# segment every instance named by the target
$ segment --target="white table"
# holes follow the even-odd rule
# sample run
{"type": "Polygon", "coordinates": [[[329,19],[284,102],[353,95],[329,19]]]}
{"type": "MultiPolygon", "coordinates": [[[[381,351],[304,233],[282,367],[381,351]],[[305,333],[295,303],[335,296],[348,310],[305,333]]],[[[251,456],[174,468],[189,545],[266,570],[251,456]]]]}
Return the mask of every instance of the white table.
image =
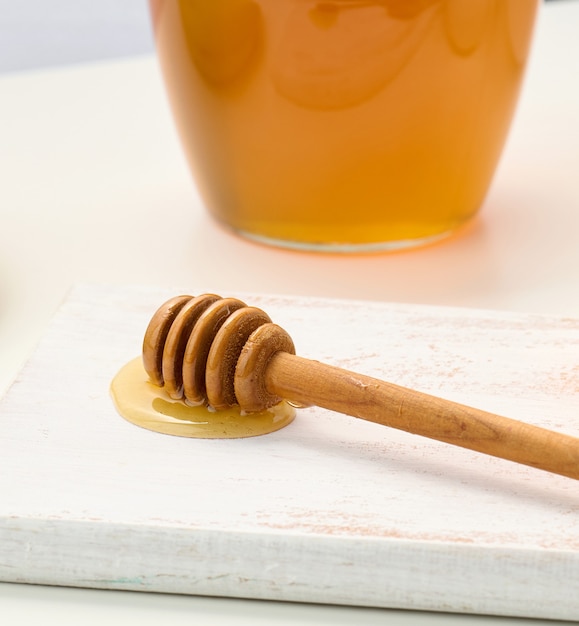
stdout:
{"type": "MultiPolygon", "coordinates": [[[[410,252],[389,255],[327,256],[276,250],[244,241],[218,227],[203,210],[184,162],[168,110],[155,58],[147,57],[4,76],[0,78],[0,390],[5,389],[41,335],[59,302],[74,282],[131,283],[167,285],[191,283],[225,295],[232,290],[394,301],[535,312],[579,316],[579,190],[576,173],[579,162],[579,40],[579,2],[564,1],[544,6],[521,104],[504,156],[480,217],[458,236],[442,244],[410,252]]],[[[0,584],[2,615],[14,624],[42,623],[51,624],[118,622],[180,624],[193,620],[205,624],[377,624],[389,620],[398,624],[489,624],[525,623],[508,619],[173,596],[0,584]]]]}

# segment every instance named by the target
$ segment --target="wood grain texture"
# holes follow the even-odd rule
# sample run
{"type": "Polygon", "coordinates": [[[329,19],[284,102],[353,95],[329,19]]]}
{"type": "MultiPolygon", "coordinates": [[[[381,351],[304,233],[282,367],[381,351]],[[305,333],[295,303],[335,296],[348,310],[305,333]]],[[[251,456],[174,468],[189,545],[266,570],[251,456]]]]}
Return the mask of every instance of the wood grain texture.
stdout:
{"type": "MultiPolygon", "coordinates": [[[[0,405],[0,580],[65,585],[565,619],[579,620],[579,493],[576,481],[320,409],[304,409],[290,426],[272,435],[242,440],[193,440],[161,435],[135,427],[117,415],[109,397],[109,382],[123,364],[140,353],[143,334],[152,313],[160,303],[179,292],[195,293],[195,284],[173,289],[79,286],[63,305],[33,356],[0,405]]],[[[223,293],[262,308],[295,339],[297,354],[575,436],[579,434],[579,320],[470,310],[223,293]]]]}

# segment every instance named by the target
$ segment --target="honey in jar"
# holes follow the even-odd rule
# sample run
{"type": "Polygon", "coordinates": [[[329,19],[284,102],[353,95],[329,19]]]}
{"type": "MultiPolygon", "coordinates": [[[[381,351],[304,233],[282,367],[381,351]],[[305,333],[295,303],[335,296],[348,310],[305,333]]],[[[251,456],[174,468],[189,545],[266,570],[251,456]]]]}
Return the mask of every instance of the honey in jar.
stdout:
{"type": "Polygon", "coordinates": [[[215,218],[235,231],[261,241],[292,247],[328,250],[364,250],[400,248],[428,242],[452,232],[476,213],[485,198],[508,132],[525,69],[538,1],[530,0],[150,0],[159,59],[182,142],[203,201],[215,218]]]}

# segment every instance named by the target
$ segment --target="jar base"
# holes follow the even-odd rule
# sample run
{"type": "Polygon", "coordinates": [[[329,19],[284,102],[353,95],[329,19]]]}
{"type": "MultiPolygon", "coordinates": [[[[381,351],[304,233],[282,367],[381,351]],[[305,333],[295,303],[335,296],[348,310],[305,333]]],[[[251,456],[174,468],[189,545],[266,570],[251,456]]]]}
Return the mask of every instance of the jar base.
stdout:
{"type": "Polygon", "coordinates": [[[306,252],[345,254],[357,254],[404,251],[427,246],[451,237],[461,225],[457,225],[439,233],[422,237],[408,239],[384,241],[355,243],[341,242],[306,242],[288,239],[281,239],[260,235],[247,231],[226,226],[230,230],[241,237],[266,246],[306,252]]]}

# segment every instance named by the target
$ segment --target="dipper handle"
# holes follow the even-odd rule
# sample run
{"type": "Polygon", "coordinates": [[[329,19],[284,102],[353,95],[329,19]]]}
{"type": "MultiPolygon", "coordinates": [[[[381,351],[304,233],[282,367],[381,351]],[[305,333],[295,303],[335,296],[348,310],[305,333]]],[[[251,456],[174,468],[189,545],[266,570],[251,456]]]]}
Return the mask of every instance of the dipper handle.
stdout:
{"type": "Polygon", "coordinates": [[[283,352],[279,352],[272,357],[265,371],[265,386],[270,392],[297,404],[314,405],[387,426],[572,478],[579,479],[579,439],[522,422],[497,415],[390,383],[283,352]]]}

